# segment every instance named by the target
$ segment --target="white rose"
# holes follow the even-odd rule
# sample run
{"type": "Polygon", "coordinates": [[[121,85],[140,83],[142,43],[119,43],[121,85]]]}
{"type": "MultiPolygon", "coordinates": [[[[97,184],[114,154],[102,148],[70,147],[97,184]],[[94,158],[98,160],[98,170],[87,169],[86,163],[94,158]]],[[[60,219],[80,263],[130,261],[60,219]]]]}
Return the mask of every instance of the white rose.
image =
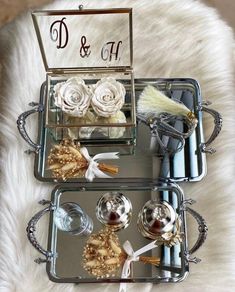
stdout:
{"type": "MultiPolygon", "coordinates": [[[[99,128],[99,131],[104,135],[110,138],[118,138],[123,137],[123,136],[125,132],[125,127],[102,127],[104,128],[99,128]]],[[[125,115],[122,111],[118,111],[114,116],[107,118],[99,118],[98,122],[103,123],[111,124],[114,123],[126,123],[126,119],[125,115]]]]}
{"type": "Polygon", "coordinates": [[[86,86],[84,81],[80,78],[76,77],[72,77],[74,78],[70,78],[65,82],[57,83],[54,88],[55,93],[54,97],[55,105],[60,108],[65,112],[73,116],[82,117],[86,114],[87,111],[90,104],[91,97],[91,93],[90,89],[86,86]]]}
{"type": "Polygon", "coordinates": [[[108,78],[103,78],[97,82],[94,88],[93,94],[91,102],[93,108],[96,113],[100,116],[105,117],[109,117],[115,115],[122,107],[125,101],[125,97],[126,91],[123,85],[122,84],[111,77],[106,77],[108,78]]]}
{"type": "MultiPolygon", "coordinates": [[[[92,133],[95,129],[95,127],[87,126],[89,127],[82,127],[68,128],[68,133],[69,137],[73,140],[75,140],[79,138],[88,139],[90,138],[92,133]]],[[[95,124],[96,122],[96,116],[89,110],[88,110],[85,116],[81,118],[73,117],[68,117],[68,119],[66,121],[70,124],[75,124],[79,125],[84,124],[90,125],[88,124],[95,124]]]]}

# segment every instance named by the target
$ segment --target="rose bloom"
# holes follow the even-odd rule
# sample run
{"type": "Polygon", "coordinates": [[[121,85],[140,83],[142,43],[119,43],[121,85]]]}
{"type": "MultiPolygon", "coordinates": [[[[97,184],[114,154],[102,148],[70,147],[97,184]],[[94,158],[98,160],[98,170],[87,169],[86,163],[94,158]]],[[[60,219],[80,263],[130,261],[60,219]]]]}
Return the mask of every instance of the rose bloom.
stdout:
{"type": "MultiPolygon", "coordinates": [[[[126,127],[103,127],[98,129],[103,135],[113,139],[114,138],[118,138],[123,137],[124,134],[126,129],[124,128],[126,127]]],[[[107,118],[100,117],[98,121],[102,123],[110,124],[115,123],[126,123],[126,119],[125,115],[122,111],[118,111],[116,114],[111,117],[107,118]]]]}
{"type": "Polygon", "coordinates": [[[125,97],[126,91],[123,85],[122,84],[111,77],[106,77],[98,81],[94,87],[93,95],[92,98],[91,103],[94,110],[97,114],[98,115],[104,117],[109,117],[116,114],[122,107],[125,101],[125,97]]]}
{"type": "Polygon", "coordinates": [[[79,138],[85,139],[89,139],[91,137],[92,133],[95,129],[95,127],[93,127],[89,126],[89,124],[95,124],[97,118],[89,109],[86,114],[83,118],[81,118],[70,116],[67,118],[67,122],[70,124],[87,124],[88,126],[86,127],[82,127],[68,128],[68,133],[69,137],[73,140],[75,140],[79,138]]]}
{"type": "Polygon", "coordinates": [[[57,83],[54,88],[55,93],[54,100],[56,106],[60,108],[65,112],[73,116],[79,117],[83,117],[86,113],[90,104],[91,97],[91,93],[90,89],[86,86],[84,81],[81,78],[75,77],[71,78],[70,78],[65,82],[57,83]]]}

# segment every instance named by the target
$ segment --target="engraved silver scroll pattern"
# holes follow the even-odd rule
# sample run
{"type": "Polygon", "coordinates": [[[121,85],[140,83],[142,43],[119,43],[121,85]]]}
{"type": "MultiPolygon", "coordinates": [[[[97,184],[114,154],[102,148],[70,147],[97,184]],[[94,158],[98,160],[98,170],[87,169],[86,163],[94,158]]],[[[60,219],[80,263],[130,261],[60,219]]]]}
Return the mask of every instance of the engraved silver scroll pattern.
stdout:
{"type": "Polygon", "coordinates": [[[205,101],[200,104],[198,109],[205,112],[209,113],[214,119],[214,123],[215,125],[212,133],[208,140],[204,143],[202,143],[200,147],[202,152],[212,154],[216,152],[217,151],[213,148],[208,146],[216,139],[216,138],[219,134],[222,128],[222,124],[223,120],[221,114],[215,110],[207,107],[208,106],[212,103],[208,101],[205,101]]]}
{"type": "Polygon", "coordinates": [[[32,102],[29,105],[33,107],[33,109],[26,111],[19,115],[18,119],[17,120],[17,127],[22,138],[33,148],[36,153],[40,150],[41,147],[42,146],[37,144],[32,141],[27,133],[25,128],[26,120],[31,114],[39,112],[42,112],[44,109],[43,105],[38,103],[32,102]]]}
{"type": "Polygon", "coordinates": [[[184,256],[188,262],[192,262],[196,264],[200,262],[202,260],[196,257],[192,257],[192,254],[196,252],[203,244],[205,241],[207,237],[208,232],[208,228],[207,224],[205,220],[199,213],[187,206],[187,204],[193,205],[191,204],[195,203],[195,201],[191,199],[187,199],[182,202],[181,209],[182,211],[186,211],[191,215],[192,215],[198,224],[198,228],[199,234],[196,242],[193,246],[192,248],[185,252],[184,256]]]}
{"type": "Polygon", "coordinates": [[[52,201],[42,200],[39,203],[39,204],[44,205],[49,204],[48,206],[34,215],[28,223],[26,230],[27,234],[27,236],[30,242],[39,252],[45,256],[45,259],[39,258],[35,259],[34,261],[39,264],[45,262],[50,261],[53,256],[53,253],[44,249],[38,242],[35,235],[36,229],[36,225],[42,216],[48,212],[53,211],[56,207],[50,202],[52,201]]]}

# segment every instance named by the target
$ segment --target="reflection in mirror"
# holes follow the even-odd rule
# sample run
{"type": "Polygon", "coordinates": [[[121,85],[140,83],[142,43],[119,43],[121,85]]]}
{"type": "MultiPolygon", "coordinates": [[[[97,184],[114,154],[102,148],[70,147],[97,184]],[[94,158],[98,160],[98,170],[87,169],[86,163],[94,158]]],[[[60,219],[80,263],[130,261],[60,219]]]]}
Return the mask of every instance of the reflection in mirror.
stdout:
{"type": "MultiPolygon", "coordinates": [[[[51,242],[50,245],[55,249],[52,251],[58,255],[51,264],[50,269],[52,276],[61,279],[67,279],[67,281],[96,281],[96,278],[85,271],[82,266],[82,254],[88,238],[77,236],[72,236],[65,232],[61,231],[51,222],[53,231],[50,238],[51,242]]],[[[172,189],[168,187],[159,187],[155,188],[149,187],[127,187],[126,189],[122,187],[121,191],[131,202],[133,209],[132,220],[126,229],[122,229],[116,232],[121,245],[128,239],[135,251],[150,243],[151,240],[144,238],[139,231],[137,225],[138,213],[143,207],[145,203],[151,199],[159,201],[165,200],[169,203],[178,215],[180,215],[179,210],[180,203],[183,198],[181,194],[176,189],[172,189]]],[[[141,279],[154,280],[167,278],[170,281],[176,281],[185,275],[186,269],[184,260],[181,256],[184,252],[186,243],[184,242],[171,247],[166,247],[161,244],[156,248],[145,253],[144,256],[156,257],[160,259],[160,266],[156,266],[149,264],[144,264],[140,262],[134,262],[131,266],[131,278],[136,279],[141,279]]],[[[115,191],[119,191],[119,187],[107,188],[104,186],[95,188],[88,190],[77,190],[74,188],[57,191],[54,199],[57,207],[67,202],[74,202],[80,205],[83,209],[87,211],[88,215],[92,220],[94,224],[93,234],[97,234],[105,226],[99,222],[96,216],[96,209],[98,200],[109,190],[115,191]]],[[[117,273],[112,279],[116,279],[120,278],[122,269],[120,268],[117,273]]],[[[183,222],[181,232],[185,231],[185,227],[183,222]]]]}

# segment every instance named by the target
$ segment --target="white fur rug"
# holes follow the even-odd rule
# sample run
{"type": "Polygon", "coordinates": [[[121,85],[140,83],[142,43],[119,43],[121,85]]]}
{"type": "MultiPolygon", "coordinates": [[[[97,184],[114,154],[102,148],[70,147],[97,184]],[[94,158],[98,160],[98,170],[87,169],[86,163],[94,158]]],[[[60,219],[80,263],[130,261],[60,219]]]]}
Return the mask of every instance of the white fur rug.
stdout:
{"type": "MultiPolygon", "coordinates": [[[[234,58],[234,41],[232,31],[218,16],[215,10],[206,7],[198,1],[185,0],[123,1],[93,0],[95,1],[83,1],[84,6],[89,8],[130,6],[134,7],[134,67],[136,77],[192,77],[200,82],[204,98],[213,101],[213,107],[221,112],[224,120],[222,133],[214,144],[218,152],[212,156],[207,155],[208,175],[204,180],[198,183],[183,185],[186,195],[197,200],[195,207],[207,220],[209,228],[209,235],[205,244],[197,254],[203,261],[197,265],[191,264],[191,274],[184,282],[177,284],[163,284],[155,286],[148,284],[129,284],[129,291],[165,291],[222,292],[235,291],[235,249],[234,245],[235,235],[235,194],[234,181],[235,151],[234,114],[235,104],[233,80],[234,58]]],[[[56,284],[48,280],[44,264],[37,265],[32,260],[39,255],[27,241],[25,229],[30,217],[41,208],[36,202],[43,198],[49,198],[53,186],[38,182],[33,176],[33,167],[34,157],[25,155],[23,151],[28,147],[17,132],[16,121],[19,114],[28,109],[28,102],[38,100],[40,84],[45,80],[45,74],[30,15],[25,14],[1,30],[1,54],[2,72],[1,101],[1,136],[2,140],[1,163],[2,178],[1,185],[0,218],[1,225],[0,240],[0,290],[6,292],[37,292],[56,291],[61,292],[90,291],[118,291],[118,285],[88,285],[56,284]]],[[[39,241],[46,247],[47,235],[47,221],[43,219],[38,232],[39,241]]],[[[49,8],[77,8],[78,1],[58,1],[49,8]]],[[[28,126],[31,137],[36,139],[37,119],[36,115],[31,117],[28,126]]],[[[210,118],[205,118],[204,128],[208,136],[210,132],[211,122],[210,118]]],[[[196,234],[189,234],[189,238],[195,240],[196,234]]],[[[191,225],[189,220],[189,231],[191,225]]]]}

